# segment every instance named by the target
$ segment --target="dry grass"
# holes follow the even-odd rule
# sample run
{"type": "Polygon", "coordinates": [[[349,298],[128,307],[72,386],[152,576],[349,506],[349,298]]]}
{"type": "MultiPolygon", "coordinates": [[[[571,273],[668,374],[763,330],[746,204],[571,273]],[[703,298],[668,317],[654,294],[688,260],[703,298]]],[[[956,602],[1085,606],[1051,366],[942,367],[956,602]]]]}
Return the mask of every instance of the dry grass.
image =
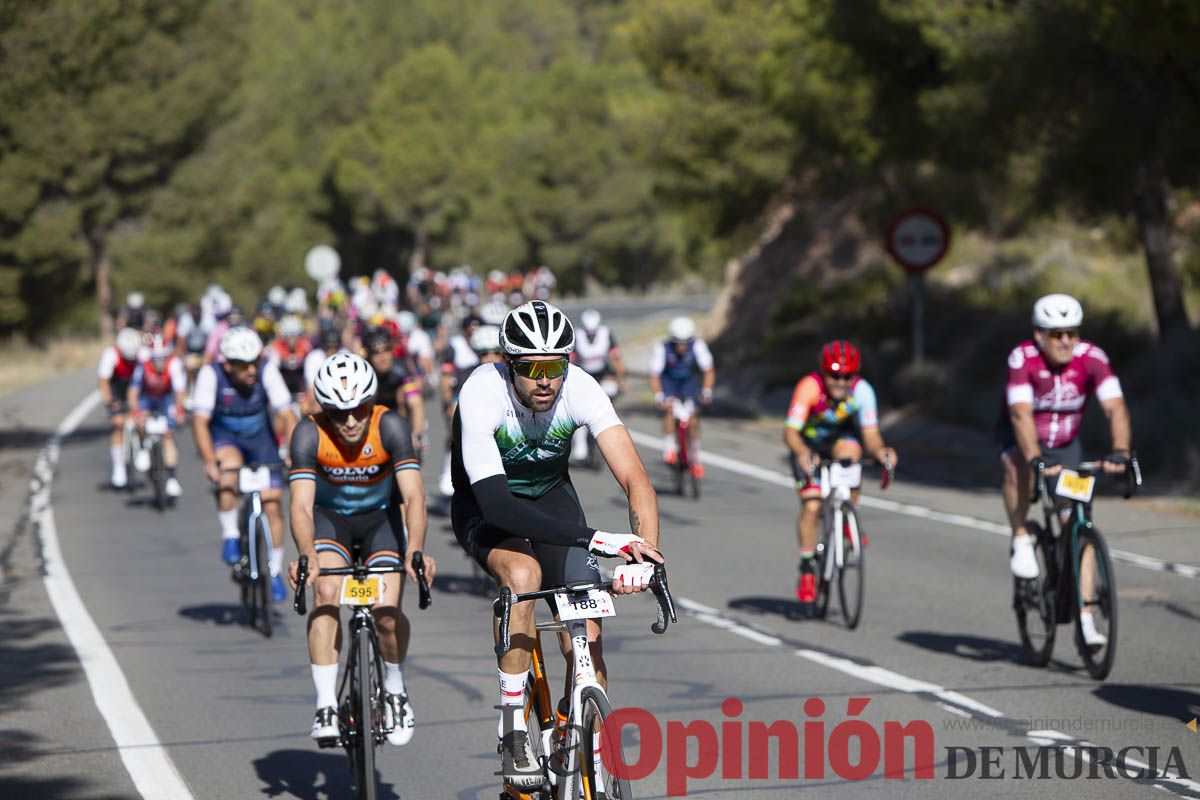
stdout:
{"type": "Polygon", "coordinates": [[[105,343],[97,337],[86,337],[63,337],[52,341],[41,347],[33,345],[21,339],[11,339],[0,345],[0,397],[14,390],[69,371],[96,365],[105,343]]]}

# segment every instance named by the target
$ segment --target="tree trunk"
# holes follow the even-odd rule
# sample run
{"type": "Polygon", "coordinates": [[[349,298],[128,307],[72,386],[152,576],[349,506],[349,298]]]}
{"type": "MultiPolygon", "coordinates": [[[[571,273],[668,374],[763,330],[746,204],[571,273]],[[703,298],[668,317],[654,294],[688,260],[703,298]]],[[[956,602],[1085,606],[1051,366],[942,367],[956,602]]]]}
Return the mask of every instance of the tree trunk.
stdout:
{"type": "Polygon", "coordinates": [[[1171,225],[1167,210],[1169,188],[1161,155],[1151,154],[1138,166],[1134,189],[1134,211],[1149,273],[1160,341],[1179,331],[1187,331],[1191,326],[1184,305],[1182,278],[1174,259],[1171,237],[1171,225]]]}
{"type": "Polygon", "coordinates": [[[114,316],[112,306],[112,287],[111,282],[112,262],[107,250],[104,234],[94,230],[88,237],[90,258],[89,272],[95,276],[97,306],[99,313],[99,331],[102,338],[107,341],[112,338],[114,331],[114,316]]]}

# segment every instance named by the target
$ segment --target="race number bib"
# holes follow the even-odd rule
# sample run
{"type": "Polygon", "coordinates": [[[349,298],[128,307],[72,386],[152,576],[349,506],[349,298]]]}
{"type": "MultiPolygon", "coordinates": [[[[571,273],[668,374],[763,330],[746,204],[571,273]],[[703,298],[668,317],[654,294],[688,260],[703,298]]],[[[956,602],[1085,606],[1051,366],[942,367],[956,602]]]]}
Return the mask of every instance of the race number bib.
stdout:
{"type": "Polygon", "coordinates": [[[861,463],[854,463],[848,466],[833,461],[829,468],[829,476],[830,486],[834,488],[857,488],[861,485],[862,467],[861,463]]]}
{"type": "Polygon", "coordinates": [[[342,583],[341,596],[341,606],[371,606],[380,602],[382,598],[383,584],[381,576],[375,575],[359,580],[351,576],[345,576],[342,583]]]}
{"type": "Polygon", "coordinates": [[[256,491],[261,492],[270,488],[271,477],[269,467],[259,467],[255,469],[247,467],[242,467],[238,473],[238,481],[239,493],[248,494],[256,491]]]}
{"type": "Polygon", "coordinates": [[[1059,496],[1087,503],[1092,499],[1095,482],[1095,476],[1082,476],[1071,470],[1063,469],[1060,474],[1055,492],[1059,496]]]}
{"type": "Polygon", "coordinates": [[[585,593],[555,595],[560,620],[583,619],[611,617],[616,615],[613,597],[608,591],[593,589],[585,593]]]}

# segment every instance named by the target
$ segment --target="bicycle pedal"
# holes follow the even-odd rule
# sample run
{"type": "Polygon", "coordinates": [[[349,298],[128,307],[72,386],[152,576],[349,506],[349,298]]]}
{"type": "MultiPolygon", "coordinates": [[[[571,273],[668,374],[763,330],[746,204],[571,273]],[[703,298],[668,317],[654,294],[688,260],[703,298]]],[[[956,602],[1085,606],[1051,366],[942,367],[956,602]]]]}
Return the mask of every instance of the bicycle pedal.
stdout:
{"type": "Polygon", "coordinates": [[[328,748],[335,748],[341,746],[341,740],[337,737],[328,737],[315,740],[317,741],[318,747],[323,749],[328,748]]]}

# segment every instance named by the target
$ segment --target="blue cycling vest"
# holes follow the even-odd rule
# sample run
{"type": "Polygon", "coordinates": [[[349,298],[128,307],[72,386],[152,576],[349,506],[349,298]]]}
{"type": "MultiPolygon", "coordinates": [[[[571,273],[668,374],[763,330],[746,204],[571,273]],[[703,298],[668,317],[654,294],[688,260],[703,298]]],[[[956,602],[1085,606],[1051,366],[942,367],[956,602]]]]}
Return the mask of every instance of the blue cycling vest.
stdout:
{"type": "Polygon", "coordinates": [[[216,401],[210,424],[219,426],[241,438],[250,438],[271,427],[268,396],[262,381],[262,367],[265,362],[260,361],[259,377],[252,389],[245,394],[232,384],[224,369],[218,365],[213,365],[217,378],[216,401]]]}
{"type": "Polygon", "coordinates": [[[665,361],[661,376],[664,379],[675,382],[686,382],[700,372],[694,350],[694,342],[689,341],[688,346],[682,355],[676,351],[674,345],[670,340],[666,340],[663,345],[665,350],[665,361]]]}

